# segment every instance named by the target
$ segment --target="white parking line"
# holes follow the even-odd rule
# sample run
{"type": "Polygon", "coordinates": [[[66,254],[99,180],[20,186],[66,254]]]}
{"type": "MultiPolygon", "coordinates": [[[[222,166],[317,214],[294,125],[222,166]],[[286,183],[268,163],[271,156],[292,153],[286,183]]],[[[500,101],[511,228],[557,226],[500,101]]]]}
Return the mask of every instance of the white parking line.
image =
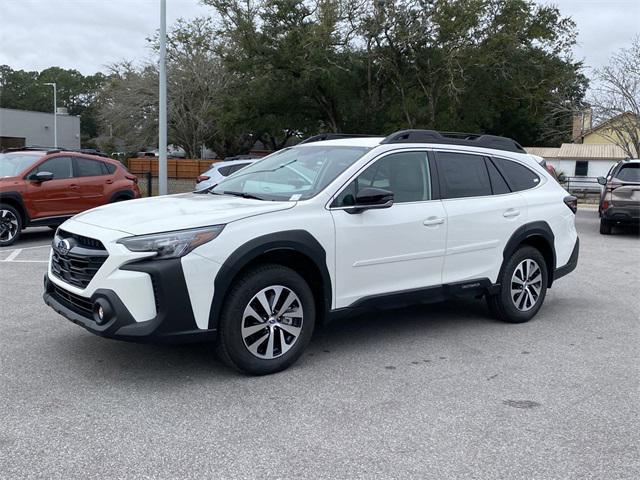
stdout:
{"type": "Polygon", "coordinates": [[[0,263],[48,263],[48,260],[10,260],[6,259],[4,260],[0,260],[0,263]]]}
{"type": "Polygon", "coordinates": [[[10,248],[0,249],[0,252],[3,252],[17,250],[28,250],[40,248],[51,247],[51,243],[46,243],[48,244],[34,246],[9,249],[10,248]]]}
{"type": "Polygon", "coordinates": [[[8,257],[3,261],[9,262],[13,261],[22,251],[22,249],[15,249],[12,253],[8,255],[8,257]]]}

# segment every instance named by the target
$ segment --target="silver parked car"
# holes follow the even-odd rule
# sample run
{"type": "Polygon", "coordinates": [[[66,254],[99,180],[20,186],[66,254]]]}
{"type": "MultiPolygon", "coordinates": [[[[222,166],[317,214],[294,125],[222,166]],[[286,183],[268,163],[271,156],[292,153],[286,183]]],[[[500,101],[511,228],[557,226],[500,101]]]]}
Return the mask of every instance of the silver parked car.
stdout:
{"type": "Polygon", "coordinates": [[[249,159],[226,161],[212,164],[210,169],[198,176],[195,188],[197,190],[202,190],[217,184],[222,180],[239,170],[259,160],[260,159],[255,158],[253,159],[249,159]]]}

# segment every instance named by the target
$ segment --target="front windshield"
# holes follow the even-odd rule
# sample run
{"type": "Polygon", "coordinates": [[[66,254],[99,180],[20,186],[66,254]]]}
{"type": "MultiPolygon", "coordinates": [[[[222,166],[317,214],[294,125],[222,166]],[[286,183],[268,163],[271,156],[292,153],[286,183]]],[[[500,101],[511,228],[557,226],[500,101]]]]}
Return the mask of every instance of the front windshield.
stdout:
{"type": "Polygon", "coordinates": [[[319,146],[306,146],[302,147],[294,147],[279,151],[233,174],[212,189],[213,193],[222,194],[227,193],[267,200],[297,200],[311,198],[322,190],[339,175],[370,149],[365,147],[319,146]]]}
{"type": "Polygon", "coordinates": [[[39,158],[38,156],[29,154],[0,154],[0,177],[15,176],[25,170],[39,158]]]}

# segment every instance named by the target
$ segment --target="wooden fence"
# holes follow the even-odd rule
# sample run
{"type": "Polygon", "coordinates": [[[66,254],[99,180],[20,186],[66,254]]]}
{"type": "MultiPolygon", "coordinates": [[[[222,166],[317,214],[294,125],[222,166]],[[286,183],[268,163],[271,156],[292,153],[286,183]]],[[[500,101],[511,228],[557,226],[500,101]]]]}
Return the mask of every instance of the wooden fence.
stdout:
{"type": "MultiPolygon", "coordinates": [[[[221,161],[219,160],[176,159],[167,159],[167,173],[169,178],[185,178],[194,179],[210,168],[210,164],[221,161]]],[[[158,177],[158,158],[144,157],[146,158],[130,158],[126,160],[126,166],[131,173],[138,175],[150,172],[153,177],[158,177]]]]}

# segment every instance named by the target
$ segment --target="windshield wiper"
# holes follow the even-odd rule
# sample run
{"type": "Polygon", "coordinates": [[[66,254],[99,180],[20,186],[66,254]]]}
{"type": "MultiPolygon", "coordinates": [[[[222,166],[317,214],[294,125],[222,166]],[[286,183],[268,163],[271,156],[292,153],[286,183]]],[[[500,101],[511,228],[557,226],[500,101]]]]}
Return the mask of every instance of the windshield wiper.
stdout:
{"type": "MultiPolygon", "coordinates": [[[[264,200],[264,198],[262,198],[253,194],[244,192],[228,191],[224,191],[220,193],[227,195],[231,195],[249,199],[264,200]]],[[[218,193],[213,191],[210,193],[218,193]]]]}

